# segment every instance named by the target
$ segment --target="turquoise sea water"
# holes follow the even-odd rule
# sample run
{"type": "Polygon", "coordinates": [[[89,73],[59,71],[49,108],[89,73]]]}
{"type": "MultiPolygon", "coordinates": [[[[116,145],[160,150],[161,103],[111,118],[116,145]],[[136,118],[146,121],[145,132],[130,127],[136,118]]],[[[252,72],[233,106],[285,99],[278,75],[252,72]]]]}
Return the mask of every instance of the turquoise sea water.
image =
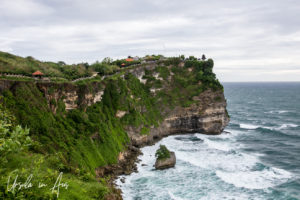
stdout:
{"type": "Polygon", "coordinates": [[[228,132],[217,136],[208,136],[197,133],[193,134],[172,136],[165,138],[155,145],[143,148],[143,155],[139,157],[142,161],[138,165],[139,172],[127,176],[124,185],[117,181],[122,190],[124,199],[162,200],[167,199],[181,200],[216,199],[280,199],[285,200],[300,199],[300,83],[225,83],[224,87],[228,105],[228,111],[231,117],[230,125],[224,130],[228,132]],[[153,167],[155,160],[154,154],[160,144],[165,144],[168,148],[176,153],[177,163],[175,168],[162,171],[155,171],[153,167]]]}

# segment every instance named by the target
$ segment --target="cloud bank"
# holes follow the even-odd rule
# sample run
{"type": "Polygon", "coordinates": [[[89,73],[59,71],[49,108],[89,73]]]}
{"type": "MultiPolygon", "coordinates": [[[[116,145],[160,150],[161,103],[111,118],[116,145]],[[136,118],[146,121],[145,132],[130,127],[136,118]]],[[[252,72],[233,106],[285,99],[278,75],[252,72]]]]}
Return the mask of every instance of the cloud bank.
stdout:
{"type": "Polygon", "coordinates": [[[184,1],[172,0],[115,0],[105,1],[89,0],[85,1],[73,0],[2,0],[0,6],[0,50],[23,56],[32,56],[40,60],[55,61],[63,60],[69,63],[88,62],[94,62],[108,56],[118,58],[130,55],[161,54],[169,56],[176,56],[182,54],[200,56],[204,53],[215,60],[215,71],[221,81],[300,81],[300,2],[296,0],[225,0],[212,0],[208,1],[198,0],[188,0],[184,1]]]}

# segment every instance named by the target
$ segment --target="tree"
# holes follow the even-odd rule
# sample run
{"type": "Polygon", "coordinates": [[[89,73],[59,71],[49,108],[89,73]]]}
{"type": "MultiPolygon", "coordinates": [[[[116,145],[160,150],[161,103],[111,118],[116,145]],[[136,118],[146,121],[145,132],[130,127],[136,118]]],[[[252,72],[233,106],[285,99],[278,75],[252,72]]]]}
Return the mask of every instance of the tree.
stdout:
{"type": "Polygon", "coordinates": [[[81,64],[85,67],[86,71],[89,67],[89,64],[86,62],[87,63],[83,63],[81,64]]]}
{"type": "Polygon", "coordinates": [[[28,56],[25,58],[31,61],[34,61],[35,59],[31,56],[28,56]]]}
{"type": "Polygon", "coordinates": [[[170,158],[170,152],[165,145],[160,145],[160,148],[156,151],[155,156],[159,159],[163,159],[170,158]]]}
{"type": "Polygon", "coordinates": [[[113,59],[108,57],[105,57],[102,61],[103,64],[111,64],[113,61],[113,59]]]}
{"type": "Polygon", "coordinates": [[[23,129],[20,125],[14,126],[13,123],[15,121],[13,116],[0,105],[0,155],[1,155],[0,159],[0,163],[2,164],[6,162],[8,157],[11,153],[16,153],[25,150],[32,144],[32,140],[29,136],[29,129],[27,128],[23,129]]]}
{"type": "Polygon", "coordinates": [[[197,58],[193,56],[189,56],[189,60],[197,60],[197,58]]]}
{"type": "Polygon", "coordinates": [[[65,62],[61,61],[59,61],[58,64],[62,66],[65,66],[67,64],[65,62]]]}
{"type": "Polygon", "coordinates": [[[200,72],[197,72],[196,76],[196,80],[199,81],[203,79],[203,73],[204,75],[203,71],[198,71],[200,72]]]}
{"type": "Polygon", "coordinates": [[[206,60],[206,57],[203,53],[202,58],[202,60],[206,60]]]}
{"type": "Polygon", "coordinates": [[[207,62],[207,64],[209,68],[213,68],[214,64],[214,61],[212,59],[208,59],[207,62]]]}

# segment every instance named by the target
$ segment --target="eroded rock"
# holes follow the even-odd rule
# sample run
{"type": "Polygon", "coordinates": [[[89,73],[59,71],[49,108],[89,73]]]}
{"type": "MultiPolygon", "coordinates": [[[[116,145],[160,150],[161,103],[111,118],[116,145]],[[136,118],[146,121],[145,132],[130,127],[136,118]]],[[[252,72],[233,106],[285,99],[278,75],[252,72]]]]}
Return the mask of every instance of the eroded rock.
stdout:
{"type": "Polygon", "coordinates": [[[170,156],[169,158],[161,159],[158,158],[156,161],[154,167],[155,165],[155,169],[160,170],[171,168],[175,166],[176,162],[176,157],[174,152],[170,152],[170,156]]]}

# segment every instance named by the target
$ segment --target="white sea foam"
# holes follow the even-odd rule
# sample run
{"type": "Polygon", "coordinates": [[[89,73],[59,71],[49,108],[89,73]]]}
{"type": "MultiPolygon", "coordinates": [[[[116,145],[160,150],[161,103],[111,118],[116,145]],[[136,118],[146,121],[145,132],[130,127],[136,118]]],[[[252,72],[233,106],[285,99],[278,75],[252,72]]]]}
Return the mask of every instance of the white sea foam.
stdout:
{"type": "Polygon", "coordinates": [[[229,138],[235,141],[235,138],[240,135],[243,134],[245,134],[245,131],[241,130],[228,129],[228,128],[224,130],[230,132],[228,133],[223,133],[220,135],[218,135],[218,138],[222,138],[224,139],[229,138]]]}
{"type": "MultiPolygon", "coordinates": [[[[240,150],[240,144],[235,139],[240,135],[230,134],[225,137],[202,135],[197,134],[193,135],[203,140],[203,142],[189,142],[190,135],[183,135],[182,137],[187,139],[181,140],[175,139],[176,136],[171,136],[163,139],[155,145],[142,148],[143,155],[139,157],[142,161],[138,165],[138,173],[134,173],[129,176],[125,176],[126,180],[124,184],[118,181],[123,192],[123,198],[127,200],[142,196],[146,199],[194,199],[222,199],[230,197],[229,199],[249,199],[248,193],[242,198],[238,190],[224,189],[232,186],[227,184],[233,184],[235,187],[253,189],[262,189],[286,182],[291,177],[290,173],[282,169],[270,168],[261,171],[255,170],[258,163],[261,163],[259,154],[251,154],[240,150]],[[177,160],[176,167],[165,171],[158,171],[154,170],[153,165],[155,161],[155,152],[160,144],[164,144],[171,150],[175,152],[177,160]],[[199,194],[198,191],[202,189],[215,187],[213,186],[221,184],[225,188],[205,194],[199,194]],[[147,164],[147,166],[141,166],[141,164],[147,164]],[[234,198],[237,194],[240,198],[234,198]],[[195,193],[195,198],[192,197],[195,193]]],[[[254,199],[264,199],[262,198],[251,198],[254,199]]]]}
{"type": "Polygon", "coordinates": [[[225,182],[232,184],[236,187],[241,187],[251,189],[263,189],[279,185],[285,182],[290,178],[291,178],[291,173],[282,169],[272,168],[270,169],[266,169],[262,171],[241,171],[229,172],[219,171],[221,170],[216,171],[216,175],[222,179],[225,182]]]}
{"type": "Polygon", "coordinates": [[[175,152],[176,154],[177,159],[191,164],[198,167],[209,170],[214,169],[220,169],[230,171],[236,171],[249,170],[255,166],[258,161],[259,161],[257,156],[250,155],[241,153],[232,153],[216,151],[215,149],[206,149],[204,148],[200,150],[197,153],[193,154],[190,152],[180,152],[182,151],[175,152]]]}
{"type": "Polygon", "coordinates": [[[294,128],[299,126],[295,124],[284,124],[282,125],[279,127],[274,129],[279,130],[290,128],[294,128]]]}
{"type": "Polygon", "coordinates": [[[240,128],[247,129],[256,129],[260,127],[260,126],[249,124],[240,124],[240,128]]]}
{"type": "Polygon", "coordinates": [[[268,111],[263,113],[274,114],[278,114],[287,113],[290,111],[284,110],[273,111],[275,110],[271,111],[268,111]]]}
{"type": "Polygon", "coordinates": [[[168,190],[168,193],[171,199],[174,200],[184,200],[184,199],[174,195],[173,193],[168,190]]]}
{"type": "Polygon", "coordinates": [[[277,128],[275,127],[262,126],[261,128],[272,130],[275,130],[277,128]]]}
{"type": "Polygon", "coordinates": [[[278,114],[290,112],[285,110],[281,110],[277,112],[280,113],[278,114]]]}
{"type": "Polygon", "coordinates": [[[249,196],[250,195],[239,192],[240,193],[238,193],[230,191],[220,191],[214,190],[214,192],[209,193],[206,195],[200,198],[199,200],[218,200],[222,199],[227,200],[250,200],[248,199],[255,200],[265,200],[265,198],[260,197],[257,193],[255,197],[253,196],[252,195],[250,199],[249,196]]]}
{"type": "Polygon", "coordinates": [[[278,127],[274,127],[262,126],[262,128],[272,130],[281,130],[285,129],[298,127],[300,125],[292,124],[282,124],[282,125],[278,127]]]}
{"type": "Polygon", "coordinates": [[[262,189],[271,187],[285,182],[291,177],[291,173],[287,171],[280,169],[274,168],[266,169],[262,171],[253,171],[253,169],[257,164],[261,162],[259,159],[263,154],[232,153],[227,153],[233,149],[238,150],[238,145],[231,141],[213,141],[207,138],[210,136],[202,136],[201,139],[203,139],[208,148],[203,147],[202,149],[199,149],[199,156],[194,156],[196,155],[189,152],[176,152],[177,158],[184,161],[188,162],[193,165],[207,170],[214,169],[217,176],[227,183],[233,184],[237,187],[242,187],[250,189],[262,189]],[[225,152],[216,151],[216,149],[225,152]]]}
{"type": "Polygon", "coordinates": [[[228,143],[224,143],[210,140],[209,139],[205,139],[204,142],[204,143],[208,145],[209,148],[211,148],[223,151],[229,151],[233,149],[228,143]]]}

